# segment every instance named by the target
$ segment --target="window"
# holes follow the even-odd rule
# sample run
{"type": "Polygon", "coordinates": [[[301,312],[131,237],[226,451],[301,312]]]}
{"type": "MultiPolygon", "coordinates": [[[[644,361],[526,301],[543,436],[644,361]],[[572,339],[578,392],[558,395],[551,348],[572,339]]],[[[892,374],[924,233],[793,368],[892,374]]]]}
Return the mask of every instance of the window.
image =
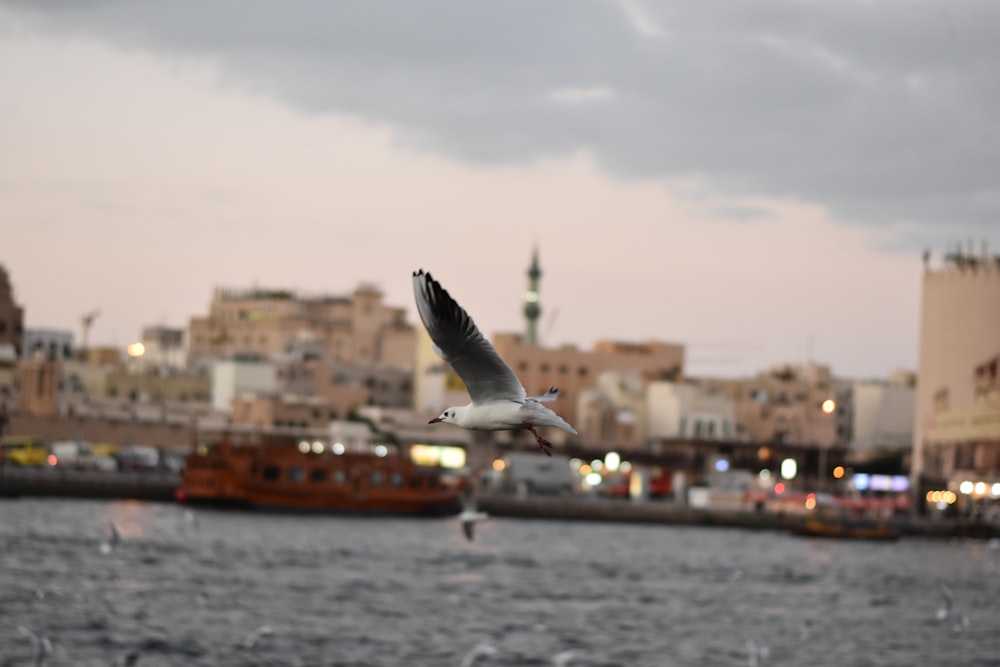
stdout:
{"type": "Polygon", "coordinates": [[[341,469],[333,471],[332,479],[334,483],[339,484],[343,484],[346,482],[347,476],[345,471],[341,469]]]}
{"type": "Polygon", "coordinates": [[[583,377],[587,376],[588,372],[587,368],[580,366],[578,370],[578,376],[583,377]]]}
{"type": "Polygon", "coordinates": [[[326,480],[326,470],[322,468],[315,468],[311,470],[309,478],[311,482],[316,483],[320,483],[326,480]]]}
{"type": "Polygon", "coordinates": [[[369,487],[376,487],[381,485],[383,481],[384,477],[384,473],[380,471],[372,471],[369,476],[369,487]]]}
{"type": "Polygon", "coordinates": [[[394,488],[398,488],[402,486],[403,482],[403,477],[401,472],[395,472],[391,474],[389,481],[390,486],[394,488]]]}
{"type": "Polygon", "coordinates": [[[304,470],[300,467],[292,467],[288,469],[287,479],[291,481],[296,482],[302,481],[304,478],[304,470]]]}
{"type": "Polygon", "coordinates": [[[267,481],[275,481],[279,479],[281,474],[281,467],[273,465],[269,465],[264,468],[263,475],[263,479],[267,481]]]}

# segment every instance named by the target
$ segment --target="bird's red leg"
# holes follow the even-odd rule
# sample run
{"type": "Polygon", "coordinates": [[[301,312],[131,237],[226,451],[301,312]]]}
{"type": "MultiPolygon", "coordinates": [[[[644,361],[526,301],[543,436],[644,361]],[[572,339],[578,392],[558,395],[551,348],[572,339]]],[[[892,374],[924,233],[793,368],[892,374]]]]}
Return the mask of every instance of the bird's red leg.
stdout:
{"type": "Polygon", "coordinates": [[[548,456],[552,457],[551,449],[553,445],[540,435],[533,426],[533,425],[527,422],[523,422],[523,426],[529,430],[535,437],[541,451],[548,456]]]}

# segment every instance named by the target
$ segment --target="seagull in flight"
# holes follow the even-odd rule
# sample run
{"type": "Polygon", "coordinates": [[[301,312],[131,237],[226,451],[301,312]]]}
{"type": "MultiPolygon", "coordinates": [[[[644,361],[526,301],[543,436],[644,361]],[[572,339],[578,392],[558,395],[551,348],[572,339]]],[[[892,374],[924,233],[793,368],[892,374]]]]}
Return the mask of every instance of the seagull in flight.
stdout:
{"type": "Polygon", "coordinates": [[[458,520],[461,524],[464,534],[469,542],[474,539],[475,524],[486,520],[490,517],[487,513],[478,511],[476,505],[474,498],[470,494],[463,503],[463,511],[458,515],[458,520]]]}
{"type": "Polygon", "coordinates": [[[573,434],[578,433],[566,421],[541,403],[554,400],[560,393],[554,387],[540,396],[528,397],[525,389],[515,374],[481,333],[469,315],[430,274],[421,269],[413,273],[414,293],[419,314],[439,356],[451,365],[467,387],[471,400],[468,405],[447,408],[429,423],[449,423],[466,429],[488,431],[528,429],[535,438],[541,451],[550,457],[552,444],[539,433],[536,427],[555,427],[573,434]]]}

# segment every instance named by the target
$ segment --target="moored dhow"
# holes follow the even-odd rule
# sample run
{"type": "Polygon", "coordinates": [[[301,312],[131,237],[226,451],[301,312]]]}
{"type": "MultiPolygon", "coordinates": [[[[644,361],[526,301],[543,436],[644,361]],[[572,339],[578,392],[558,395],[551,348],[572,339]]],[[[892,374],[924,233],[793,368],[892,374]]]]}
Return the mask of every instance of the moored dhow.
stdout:
{"type": "Polygon", "coordinates": [[[410,515],[451,515],[460,512],[462,494],[468,487],[467,479],[454,470],[437,465],[423,465],[415,461],[407,445],[379,444],[348,449],[342,443],[275,434],[240,434],[226,433],[217,439],[199,444],[188,458],[176,496],[178,501],[195,504],[214,504],[289,510],[410,515]]]}

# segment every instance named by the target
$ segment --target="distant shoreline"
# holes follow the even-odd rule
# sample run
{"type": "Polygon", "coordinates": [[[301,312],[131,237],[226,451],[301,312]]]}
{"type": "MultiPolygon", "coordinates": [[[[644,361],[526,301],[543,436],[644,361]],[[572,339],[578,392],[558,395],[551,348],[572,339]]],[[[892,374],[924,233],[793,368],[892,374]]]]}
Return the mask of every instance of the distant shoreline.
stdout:
{"type": "MultiPolygon", "coordinates": [[[[542,496],[523,497],[498,494],[482,494],[477,499],[478,508],[494,517],[503,518],[597,521],[670,525],[706,526],[779,531],[787,530],[783,515],[772,512],[739,509],[694,507],[670,502],[613,500],[581,496],[546,497],[542,496]]],[[[180,482],[180,475],[170,471],[116,472],[76,471],[0,466],[0,498],[40,497],[138,500],[171,503],[176,502],[175,492],[180,482]]],[[[902,517],[898,522],[905,536],[947,538],[959,537],[983,539],[1000,538],[1000,526],[961,520],[931,520],[919,517],[902,517]]]]}

